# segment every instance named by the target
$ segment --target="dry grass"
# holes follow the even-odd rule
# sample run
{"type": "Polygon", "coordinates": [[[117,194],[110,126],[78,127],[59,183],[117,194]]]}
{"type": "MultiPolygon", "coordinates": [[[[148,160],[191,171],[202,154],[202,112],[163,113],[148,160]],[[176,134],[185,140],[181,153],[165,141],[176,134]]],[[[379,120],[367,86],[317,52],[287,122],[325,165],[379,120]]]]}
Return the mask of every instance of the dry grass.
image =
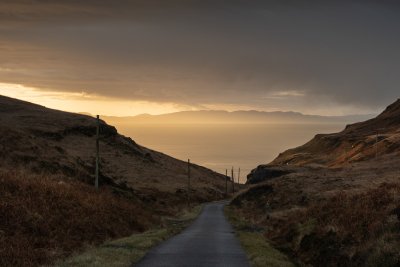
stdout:
{"type": "Polygon", "coordinates": [[[316,227],[322,230],[326,228],[340,229],[340,238],[344,239],[350,235],[352,239],[352,242],[359,243],[363,242],[367,239],[374,236],[374,233],[378,235],[385,230],[386,223],[385,218],[393,214],[396,206],[400,205],[400,185],[392,184],[383,184],[377,188],[364,193],[354,195],[342,192],[321,205],[315,204],[309,208],[305,215],[308,218],[315,218],[316,223],[316,227]]]}
{"type": "Polygon", "coordinates": [[[293,267],[295,266],[285,254],[276,249],[264,238],[262,229],[251,224],[250,224],[238,216],[236,210],[231,206],[225,208],[225,213],[229,219],[235,229],[236,235],[240,241],[241,245],[246,252],[248,258],[250,262],[252,267],[263,267],[267,266],[272,267],[293,267]]]}
{"type": "Polygon", "coordinates": [[[57,262],[54,266],[61,267],[68,267],[72,266],[77,267],[81,266],[104,267],[119,267],[130,266],[136,263],[153,247],[174,235],[180,232],[188,226],[197,217],[201,210],[202,206],[199,205],[189,210],[182,211],[175,217],[163,217],[163,228],[157,228],[141,233],[137,233],[125,238],[109,241],[99,246],[89,247],[82,253],[75,254],[62,261],[57,262]]]}
{"type": "Polygon", "coordinates": [[[40,176],[32,176],[16,172],[2,172],[0,176],[0,266],[34,266],[47,264],[59,257],[65,256],[78,249],[85,244],[97,244],[105,240],[129,235],[134,232],[143,231],[157,221],[149,212],[144,210],[136,201],[123,199],[114,195],[105,188],[97,192],[91,187],[79,182],[63,182],[40,176]]]}
{"type": "Polygon", "coordinates": [[[300,264],[310,264],[314,266],[400,266],[400,184],[393,184],[384,183],[376,188],[367,190],[363,192],[355,191],[340,192],[328,198],[310,201],[308,205],[283,211],[266,210],[268,201],[273,198],[274,193],[269,186],[259,187],[265,189],[265,199],[260,198],[256,200],[242,197],[240,202],[236,201],[240,208],[238,212],[248,220],[259,225],[266,231],[265,238],[273,243],[276,247],[285,252],[292,258],[298,259],[300,264]]]}
{"type": "Polygon", "coordinates": [[[398,266],[400,262],[399,246],[400,242],[400,225],[399,221],[400,197],[400,184],[383,184],[377,188],[363,193],[353,194],[343,192],[321,203],[314,203],[304,211],[296,214],[292,219],[296,219],[297,223],[292,223],[286,227],[282,226],[282,230],[268,236],[282,245],[289,240],[293,241],[290,248],[299,256],[302,261],[316,265],[332,266],[343,265],[364,265],[371,260],[370,255],[374,254],[375,266],[398,266]],[[383,246],[387,247],[384,251],[378,252],[383,246]]]}

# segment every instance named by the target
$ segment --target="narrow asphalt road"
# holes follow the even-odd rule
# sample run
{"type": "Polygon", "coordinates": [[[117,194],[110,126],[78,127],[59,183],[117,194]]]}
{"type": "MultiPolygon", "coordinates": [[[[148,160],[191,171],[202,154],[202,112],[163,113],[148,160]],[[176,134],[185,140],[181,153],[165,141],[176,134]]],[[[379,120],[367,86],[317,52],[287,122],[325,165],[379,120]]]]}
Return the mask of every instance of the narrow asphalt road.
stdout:
{"type": "Polygon", "coordinates": [[[237,239],[230,224],[226,219],[224,213],[223,208],[226,203],[220,202],[208,204],[204,207],[202,212],[192,225],[181,233],[164,242],[150,251],[140,262],[135,265],[137,267],[213,267],[249,267],[248,260],[237,239]]]}

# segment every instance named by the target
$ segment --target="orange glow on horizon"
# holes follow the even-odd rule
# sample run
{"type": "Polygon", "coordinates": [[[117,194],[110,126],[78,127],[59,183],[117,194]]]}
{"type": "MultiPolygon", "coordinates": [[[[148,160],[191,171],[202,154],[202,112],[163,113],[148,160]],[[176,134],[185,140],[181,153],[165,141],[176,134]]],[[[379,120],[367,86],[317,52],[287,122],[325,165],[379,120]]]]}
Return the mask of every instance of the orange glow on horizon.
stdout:
{"type": "MultiPolygon", "coordinates": [[[[210,103],[193,106],[177,103],[169,102],[169,103],[138,100],[127,100],[119,98],[108,97],[84,92],[67,92],[47,90],[13,83],[0,83],[0,95],[2,95],[18,99],[45,106],[49,108],[76,113],[82,112],[89,113],[93,115],[97,114],[101,115],[122,117],[127,116],[134,116],[140,114],[149,114],[154,115],[178,112],[183,111],[210,110],[223,110],[227,111],[248,110],[253,110],[270,112],[279,111],[295,111],[309,115],[336,116],[340,116],[352,114],[374,114],[378,112],[374,110],[364,110],[360,111],[358,108],[351,105],[342,105],[339,109],[335,103],[328,104],[322,107],[318,106],[303,107],[302,109],[296,109],[292,110],[279,105],[280,104],[272,105],[267,109],[243,104],[210,103]]],[[[292,92],[288,92],[284,91],[281,95],[285,95],[292,92]]]]}
{"type": "Polygon", "coordinates": [[[4,83],[0,83],[0,95],[14,98],[26,101],[45,106],[49,108],[72,112],[86,112],[92,114],[97,114],[111,116],[132,116],[145,113],[156,115],[159,114],[175,112],[183,110],[180,106],[172,103],[160,103],[144,101],[132,101],[113,98],[109,98],[97,95],[88,94],[84,92],[80,93],[48,91],[22,85],[18,84],[4,83]]]}

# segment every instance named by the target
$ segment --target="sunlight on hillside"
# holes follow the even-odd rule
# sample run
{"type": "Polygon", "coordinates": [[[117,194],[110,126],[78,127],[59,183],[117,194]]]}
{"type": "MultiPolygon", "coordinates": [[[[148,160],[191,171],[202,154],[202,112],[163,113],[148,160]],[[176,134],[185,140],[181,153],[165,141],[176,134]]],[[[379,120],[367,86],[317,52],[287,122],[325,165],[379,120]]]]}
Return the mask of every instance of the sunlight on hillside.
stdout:
{"type": "Polygon", "coordinates": [[[132,101],[108,98],[102,96],[90,94],[83,92],[78,93],[74,92],[62,92],[47,90],[43,90],[18,84],[4,83],[0,83],[0,95],[16,98],[45,106],[51,108],[72,112],[85,112],[93,114],[98,114],[112,116],[129,116],[146,113],[151,114],[160,114],[180,111],[182,108],[175,104],[171,103],[161,103],[142,101],[132,101]]]}

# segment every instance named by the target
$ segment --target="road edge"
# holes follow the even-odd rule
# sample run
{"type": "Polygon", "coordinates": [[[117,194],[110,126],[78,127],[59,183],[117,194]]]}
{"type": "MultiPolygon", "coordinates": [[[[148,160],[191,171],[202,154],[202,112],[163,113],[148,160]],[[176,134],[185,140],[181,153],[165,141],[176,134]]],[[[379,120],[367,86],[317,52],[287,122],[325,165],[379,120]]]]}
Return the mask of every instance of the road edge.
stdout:
{"type": "Polygon", "coordinates": [[[233,227],[235,231],[235,234],[240,242],[242,247],[246,254],[251,266],[254,267],[263,267],[267,266],[272,267],[295,267],[296,265],[289,258],[289,257],[273,247],[264,236],[264,231],[255,227],[237,216],[233,208],[227,204],[224,209],[224,212],[226,217],[233,227]]]}
{"type": "Polygon", "coordinates": [[[87,266],[104,267],[120,267],[133,266],[141,260],[146,254],[150,250],[164,241],[178,234],[191,225],[192,222],[200,215],[204,205],[198,205],[189,210],[186,210],[177,217],[170,218],[164,218],[165,227],[154,228],[145,232],[132,235],[124,238],[108,241],[99,246],[95,246],[87,247],[83,252],[75,254],[63,260],[57,262],[52,266],[57,267],[70,267],[74,266],[81,267],[87,266]]]}

